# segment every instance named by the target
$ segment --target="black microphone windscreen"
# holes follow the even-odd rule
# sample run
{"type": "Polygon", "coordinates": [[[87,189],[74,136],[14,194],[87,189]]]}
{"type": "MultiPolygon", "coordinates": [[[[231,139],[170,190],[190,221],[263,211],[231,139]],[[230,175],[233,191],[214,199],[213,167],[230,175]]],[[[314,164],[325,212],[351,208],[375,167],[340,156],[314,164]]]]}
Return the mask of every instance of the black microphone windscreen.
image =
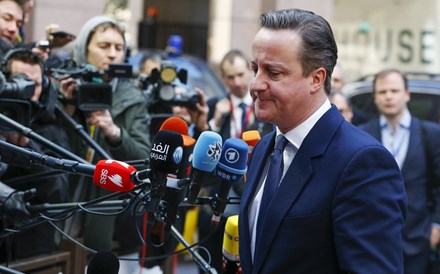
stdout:
{"type": "Polygon", "coordinates": [[[87,267],[87,274],[118,274],[120,265],[119,261],[117,257],[113,252],[109,251],[100,251],[95,254],[92,257],[87,267]]]}
{"type": "Polygon", "coordinates": [[[150,166],[153,171],[157,171],[165,173],[170,173],[175,174],[178,169],[183,156],[183,137],[178,133],[166,130],[162,130],[157,133],[153,141],[150,156],[150,166]]]}

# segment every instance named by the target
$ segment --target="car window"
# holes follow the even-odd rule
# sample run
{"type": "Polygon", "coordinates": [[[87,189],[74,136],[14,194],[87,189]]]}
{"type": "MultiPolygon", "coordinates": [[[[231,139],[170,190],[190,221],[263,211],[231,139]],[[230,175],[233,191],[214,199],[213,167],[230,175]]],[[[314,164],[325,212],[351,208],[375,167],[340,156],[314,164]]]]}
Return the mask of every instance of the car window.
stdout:
{"type": "MultiPolygon", "coordinates": [[[[408,107],[411,113],[415,116],[421,119],[428,120],[440,123],[440,81],[430,81],[408,80],[408,86],[410,91],[411,97],[408,107]]],[[[378,115],[378,112],[374,102],[371,82],[366,82],[360,83],[355,83],[347,84],[343,91],[349,99],[353,107],[359,112],[366,115],[370,119],[378,115]]]]}

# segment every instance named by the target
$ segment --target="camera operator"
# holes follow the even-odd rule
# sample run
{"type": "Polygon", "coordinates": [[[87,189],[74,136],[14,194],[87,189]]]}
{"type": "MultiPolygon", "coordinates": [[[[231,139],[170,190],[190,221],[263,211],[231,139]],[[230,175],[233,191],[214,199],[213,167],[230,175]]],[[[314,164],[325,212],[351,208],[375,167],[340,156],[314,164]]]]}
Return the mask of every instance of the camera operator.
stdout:
{"type": "MultiPolygon", "coordinates": [[[[148,113],[145,99],[139,89],[135,87],[128,79],[122,78],[102,79],[112,86],[112,100],[111,109],[102,109],[90,112],[81,111],[74,103],[67,102],[64,109],[77,121],[89,129],[97,143],[113,158],[122,161],[144,159],[149,155],[150,147],[147,125],[148,113]]],[[[123,29],[111,18],[104,16],[96,16],[85,23],[75,41],[74,60],[78,65],[87,64],[92,65],[102,72],[109,68],[110,64],[123,63],[126,44],[123,29]]],[[[85,245],[97,250],[111,249],[115,217],[99,216],[87,214],[83,229],[83,234],[85,245]]],[[[71,100],[75,97],[78,88],[81,84],[80,80],[70,78],[60,81],[60,92],[67,100],[71,100]]],[[[86,156],[87,152],[91,152],[84,141],[78,138],[71,138],[73,151],[82,157],[86,156]]],[[[81,190],[89,195],[88,199],[101,196],[108,193],[92,184],[87,184],[88,189],[81,190]]],[[[87,157],[91,161],[96,162],[99,158],[87,157]]],[[[75,133],[69,134],[74,137],[75,133]]]]}
{"type": "Polygon", "coordinates": [[[141,60],[139,64],[140,69],[138,81],[137,85],[144,90],[146,97],[153,97],[157,99],[150,107],[153,119],[155,114],[159,114],[160,118],[167,114],[180,117],[188,123],[189,129],[189,135],[197,139],[202,131],[209,130],[209,126],[207,120],[209,109],[207,105],[204,92],[199,88],[195,88],[193,94],[186,96],[190,92],[182,85],[175,85],[176,80],[171,83],[164,83],[173,87],[174,99],[177,97],[186,98],[192,100],[192,97],[197,98],[197,102],[176,102],[176,100],[165,101],[160,99],[160,88],[164,85],[163,80],[154,78],[160,78],[151,75],[154,69],[159,76],[164,64],[169,66],[177,73],[177,68],[173,68],[172,62],[166,61],[165,62],[161,54],[153,51],[145,55],[141,60]],[[149,89],[157,89],[153,91],[149,89]]]}
{"type": "MultiPolygon", "coordinates": [[[[56,93],[49,80],[44,74],[44,65],[42,60],[34,53],[28,49],[13,49],[6,54],[2,66],[3,72],[9,79],[20,73],[25,75],[36,84],[33,96],[30,99],[31,103],[30,108],[31,115],[30,128],[43,137],[66,149],[69,149],[69,139],[66,133],[61,126],[59,118],[55,115],[56,93]]],[[[25,232],[17,234],[12,237],[12,247],[5,247],[10,249],[13,253],[13,259],[17,259],[45,253],[52,253],[57,247],[55,240],[55,230],[49,223],[44,223],[36,226],[25,232]],[[29,243],[36,244],[29,249],[29,243]]],[[[21,190],[36,188],[34,203],[63,203],[68,201],[69,186],[67,173],[58,175],[45,178],[36,178],[28,182],[19,182],[11,186],[21,190]]],[[[8,132],[3,134],[8,136],[8,141],[21,146],[29,146],[47,155],[58,157],[62,156],[56,153],[49,148],[39,146],[25,141],[21,141],[24,137],[20,135],[8,132]]],[[[26,174],[33,174],[42,171],[41,167],[22,167],[9,165],[2,179],[13,178],[26,174]]],[[[20,111],[17,105],[16,112],[20,111]]]]}

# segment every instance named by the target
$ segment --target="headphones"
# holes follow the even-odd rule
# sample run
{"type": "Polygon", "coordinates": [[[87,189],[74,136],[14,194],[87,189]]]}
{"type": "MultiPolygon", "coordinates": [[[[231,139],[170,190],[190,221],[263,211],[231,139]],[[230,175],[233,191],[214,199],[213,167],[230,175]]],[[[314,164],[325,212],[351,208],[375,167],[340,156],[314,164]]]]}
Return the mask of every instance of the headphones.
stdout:
{"type": "Polygon", "coordinates": [[[28,63],[32,63],[36,59],[41,69],[42,75],[42,79],[41,86],[42,84],[42,89],[39,101],[43,105],[47,104],[47,102],[51,86],[50,78],[44,73],[46,72],[45,67],[45,63],[37,54],[33,53],[30,49],[24,48],[13,48],[6,53],[2,59],[0,63],[0,70],[5,77],[8,82],[14,76],[11,75],[10,68],[11,62],[15,60],[21,62],[28,63]]]}
{"type": "Polygon", "coordinates": [[[36,64],[35,59],[36,60],[41,69],[42,74],[41,93],[38,102],[31,102],[33,108],[34,114],[32,115],[33,119],[36,119],[43,122],[53,120],[55,116],[55,108],[57,100],[56,93],[52,88],[52,85],[50,79],[46,74],[45,65],[44,61],[35,53],[33,53],[30,49],[24,48],[16,48],[8,51],[0,62],[0,71],[5,75],[6,81],[10,81],[13,76],[10,72],[10,66],[12,61],[16,61],[25,63],[30,64],[36,64]]]}

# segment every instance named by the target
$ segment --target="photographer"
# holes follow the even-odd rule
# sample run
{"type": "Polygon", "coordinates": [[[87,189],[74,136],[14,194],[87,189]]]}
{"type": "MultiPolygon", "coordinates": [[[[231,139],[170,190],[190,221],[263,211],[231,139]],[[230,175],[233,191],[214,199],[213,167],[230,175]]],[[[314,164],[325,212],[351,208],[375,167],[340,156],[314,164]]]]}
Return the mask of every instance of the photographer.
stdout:
{"type": "Polygon", "coordinates": [[[151,114],[150,129],[152,139],[164,120],[170,116],[177,116],[183,119],[188,123],[190,136],[196,138],[205,130],[209,130],[209,126],[207,120],[209,110],[206,101],[205,94],[201,89],[197,88],[192,91],[186,89],[184,84],[187,80],[186,70],[177,70],[172,61],[168,61],[164,60],[161,54],[153,51],[145,55],[139,63],[140,73],[137,84],[142,90],[149,103],[148,108],[151,114]],[[171,75],[175,74],[176,77],[171,81],[167,79],[163,79],[164,70],[169,70],[165,75],[171,75]],[[170,86],[173,96],[163,90],[170,91],[170,86]],[[162,95],[166,93],[167,97],[162,95]]]}
{"type": "MultiPolygon", "coordinates": [[[[59,89],[64,99],[64,110],[81,124],[85,126],[100,146],[114,159],[122,161],[144,159],[149,155],[150,148],[149,137],[147,133],[147,106],[140,90],[133,86],[129,79],[103,77],[103,82],[111,84],[112,90],[112,100],[111,109],[103,109],[92,111],[82,111],[73,102],[78,90],[82,83],[80,79],[69,78],[61,80],[59,89]]],[[[100,72],[104,72],[112,64],[123,63],[126,44],[122,28],[111,18],[104,16],[96,16],[85,23],[75,41],[74,60],[79,65],[88,64],[97,68],[100,72]]],[[[111,249],[115,217],[104,217],[87,214],[83,229],[83,234],[85,245],[97,250],[111,249]]],[[[93,150],[80,138],[71,138],[72,149],[78,155],[92,162],[98,161],[100,157],[93,157],[93,150]]],[[[87,200],[98,197],[108,193],[92,184],[88,184],[81,191],[89,196],[83,198],[87,200]]],[[[76,137],[74,132],[69,136],[76,137]]],[[[120,245],[124,244],[122,239],[120,245]]]]}
{"type": "MultiPolygon", "coordinates": [[[[29,106],[30,110],[21,109],[20,105],[14,106],[14,102],[10,103],[10,108],[16,112],[25,111],[30,111],[31,115],[30,125],[26,125],[41,136],[66,149],[69,149],[69,141],[67,134],[60,125],[61,123],[59,119],[55,114],[56,92],[53,88],[48,78],[44,75],[44,64],[37,55],[30,50],[26,49],[13,49],[5,55],[2,66],[2,71],[9,81],[16,75],[23,74],[35,83],[35,88],[33,96],[29,99],[31,103],[29,106]]],[[[55,230],[49,223],[44,223],[29,230],[12,236],[11,247],[5,246],[3,252],[11,251],[13,255],[11,259],[18,259],[41,254],[47,254],[53,252],[57,247],[55,240],[55,230]],[[33,243],[32,248],[29,248],[29,242],[33,243]]],[[[35,188],[36,192],[32,201],[39,204],[44,203],[60,203],[67,202],[69,189],[68,178],[67,174],[59,174],[59,175],[43,178],[35,178],[27,182],[18,181],[10,186],[18,190],[26,190],[35,188]]],[[[20,146],[28,147],[45,154],[55,157],[62,157],[57,153],[48,148],[39,146],[32,141],[28,142],[27,138],[13,132],[4,132],[7,141],[20,146]]],[[[14,166],[10,165],[7,169],[2,179],[6,180],[10,178],[12,179],[27,174],[35,174],[44,170],[48,170],[50,168],[14,166]]],[[[0,95],[0,101],[4,100],[0,95]]]]}

